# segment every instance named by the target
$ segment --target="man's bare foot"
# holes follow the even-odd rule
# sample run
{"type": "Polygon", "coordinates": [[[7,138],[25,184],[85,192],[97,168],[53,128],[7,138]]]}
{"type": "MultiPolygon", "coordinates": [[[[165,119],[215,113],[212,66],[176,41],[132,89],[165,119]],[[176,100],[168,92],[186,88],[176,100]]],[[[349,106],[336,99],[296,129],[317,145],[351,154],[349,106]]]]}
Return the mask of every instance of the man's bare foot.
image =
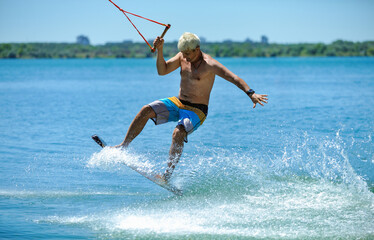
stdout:
{"type": "Polygon", "coordinates": [[[167,179],[166,179],[164,174],[157,174],[155,177],[156,180],[161,183],[166,184],[167,183],[167,179]]]}
{"type": "Polygon", "coordinates": [[[111,146],[108,148],[113,148],[124,149],[125,147],[125,145],[121,144],[115,146],[111,146]]]}

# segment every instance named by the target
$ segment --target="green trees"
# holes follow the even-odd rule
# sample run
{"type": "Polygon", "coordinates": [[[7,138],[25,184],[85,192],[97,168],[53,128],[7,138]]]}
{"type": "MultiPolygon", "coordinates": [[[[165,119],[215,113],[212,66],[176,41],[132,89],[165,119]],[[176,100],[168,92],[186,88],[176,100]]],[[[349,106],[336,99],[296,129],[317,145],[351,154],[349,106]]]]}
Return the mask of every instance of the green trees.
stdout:
{"type": "MultiPolygon", "coordinates": [[[[214,57],[294,57],[299,56],[303,57],[348,56],[374,56],[374,41],[360,42],[354,42],[339,40],[329,44],[317,43],[313,44],[309,43],[289,44],[266,44],[255,42],[235,42],[231,41],[219,42],[203,42],[201,49],[214,57]]],[[[24,59],[37,58],[147,58],[155,56],[144,43],[135,43],[127,41],[122,43],[108,43],[104,45],[88,45],[61,43],[8,43],[0,44],[0,58],[20,58],[24,59]]],[[[177,46],[177,42],[165,43],[164,50],[165,57],[173,57],[178,51],[177,46]]]]}

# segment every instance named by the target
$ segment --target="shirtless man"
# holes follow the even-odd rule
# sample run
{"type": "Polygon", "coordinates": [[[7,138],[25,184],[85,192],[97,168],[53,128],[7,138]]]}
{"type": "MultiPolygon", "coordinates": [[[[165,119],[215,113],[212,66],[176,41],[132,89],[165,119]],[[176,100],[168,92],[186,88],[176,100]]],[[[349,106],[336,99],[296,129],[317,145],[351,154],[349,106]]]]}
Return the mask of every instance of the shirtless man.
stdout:
{"type": "Polygon", "coordinates": [[[152,119],[156,125],[172,121],[178,122],[172,136],[172,143],[170,149],[168,167],[166,171],[160,178],[167,182],[173,171],[181,156],[185,142],[187,142],[187,136],[197,129],[205,121],[208,111],[208,107],[210,95],[216,75],[217,75],[234,84],[244,92],[246,93],[253,103],[253,109],[258,104],[262,105],[268,101],[267,95],[256,94],[246,83],[246,82],[210,56],[200,50],[200,40],[195,34],[189,33],[184,33],[180,38],[178,44],[179,53],[167,61],[164,60],[163,51],[164,40],[158,36],[153,43],[157,50],[157,70],[159,75],[166,75],[180,67],[181,80],[180,85],[179,96],[157,100],[143,107],[133,120],[122,143],[115,147],[127,147],[143,129],[149,119],[152,119]]]}

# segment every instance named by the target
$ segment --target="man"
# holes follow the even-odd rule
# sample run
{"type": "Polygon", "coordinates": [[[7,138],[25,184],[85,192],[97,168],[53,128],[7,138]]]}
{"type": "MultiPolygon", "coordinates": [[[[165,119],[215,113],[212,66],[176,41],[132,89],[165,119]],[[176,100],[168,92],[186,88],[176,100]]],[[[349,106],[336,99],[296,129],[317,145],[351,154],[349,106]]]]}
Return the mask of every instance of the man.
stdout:
{"type": "Polygon", "coordinates": [[[236,75],[210,56],[200,50],[200,40],[195,34],[189,33],[184,33],[180,38],[178,44],[179,53],[167,61],[164,60],[163,51],[164,40],[158,36],[153,43],[157,50],[157,70],[159,75],[166,75],[181,67],[181,78],[179,96],[158,100],[144,106],[136,116],[130,126],[123,142],[115,147],[127,147],[143,129],[149,119],[152,119],[156,125],[172,121],[178,122],[172,136],[172,143],[170,149],[168,167],[164,175],[158,177],[164,181],[168,181],[173,171],[181,156],[185,142],[187,142],[187,136],[201,126],[206,118],[208,111],[208,107],[210,95],[216,75],[221,77],[234,84],[249,96],[253,103],[253,109],[258,104],[262,105],[268,101],[267,95],[263,95],[257,94],[247,85],[245,81],[236,75]]]}

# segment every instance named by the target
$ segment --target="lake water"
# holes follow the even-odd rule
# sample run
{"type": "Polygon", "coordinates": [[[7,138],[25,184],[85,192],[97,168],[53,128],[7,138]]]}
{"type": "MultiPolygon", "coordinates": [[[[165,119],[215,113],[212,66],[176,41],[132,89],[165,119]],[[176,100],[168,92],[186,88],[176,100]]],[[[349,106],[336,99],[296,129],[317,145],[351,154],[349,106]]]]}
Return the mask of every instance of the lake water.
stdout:
{"type": "Polygon", "coordinates": [[[218,77],[211,95],[208,117],[203,126],[190,136],[181,160],[172,178],[172,183],[184,190],[184,196],[178,197],[159,187],[122,164],[126,163],[141,166],[155,172],[165,171],[174,123],[156,126],[150,121],[142,133],[126,151],[102,149],[90,139],[91,134],[99,134],[109,145],[120,144],[133,118],[142,106],[160,98],[175,96],[179,89],[179,71],[163,77],[156,75],[155,59],[87,60],[0,60],[0,239],[257,239],[374,239],[374,135],[374,58],[300,58],[240,59],[218,59],[226,66],[245,80],[258,93],[269,94],[269,103],[264,107],[259,106],[253,109],[250,99],[234,85],[218,77]]]}

